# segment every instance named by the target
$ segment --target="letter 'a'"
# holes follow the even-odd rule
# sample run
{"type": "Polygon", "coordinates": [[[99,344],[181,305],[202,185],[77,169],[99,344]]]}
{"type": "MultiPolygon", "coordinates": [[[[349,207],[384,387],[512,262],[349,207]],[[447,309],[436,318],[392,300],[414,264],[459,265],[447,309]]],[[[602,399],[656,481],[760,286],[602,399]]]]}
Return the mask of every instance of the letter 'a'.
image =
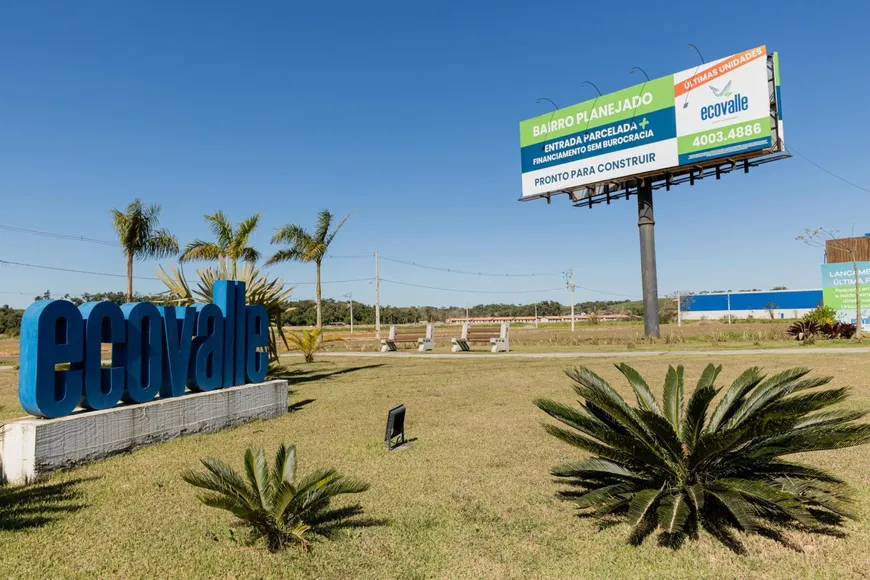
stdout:
{"type": "Polygon", "coordinates": [[[192,347],[188,383],[191,391],[210,391],[223,386],[224,337],[224,319],[220,308],[215,304],[203,304],[196,306],[197,315],[196,320],[195,336],[192,347]]]}

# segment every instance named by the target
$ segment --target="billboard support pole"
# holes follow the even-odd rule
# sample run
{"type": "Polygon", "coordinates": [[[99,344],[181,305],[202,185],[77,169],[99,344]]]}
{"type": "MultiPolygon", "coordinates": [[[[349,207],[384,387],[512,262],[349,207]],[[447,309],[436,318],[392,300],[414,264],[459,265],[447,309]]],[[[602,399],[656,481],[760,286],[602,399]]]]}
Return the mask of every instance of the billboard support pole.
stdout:
{"type": "Polygon", "coordinates": [[[645,336],[649,337],[660,338],[658,303],[657,276],[654,227],[655,223],[654,219],[652,193],[652,185],[650,180],[644,180],[638,188],[638,222],[640,242],[644,319],[645,336]]]}

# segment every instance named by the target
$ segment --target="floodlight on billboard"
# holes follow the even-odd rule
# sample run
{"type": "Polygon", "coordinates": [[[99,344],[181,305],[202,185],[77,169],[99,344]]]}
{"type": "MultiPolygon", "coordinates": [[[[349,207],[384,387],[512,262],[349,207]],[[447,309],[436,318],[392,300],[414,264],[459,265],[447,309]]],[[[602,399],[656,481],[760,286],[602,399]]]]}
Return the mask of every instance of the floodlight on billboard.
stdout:
{"type": "Polygon", "coordinates": [[[687,70],[653,80],[521,122],[522,201],[568,192],[574,200],[589,198],[633,185],[644,179],[659,180],[671,184],[670,177],[687,173],[693,176],[699,171],[730,161],[732,170],[738,162],[783,151],[783,140],[777,53],[769,54],[764,45],[687,70]]]}

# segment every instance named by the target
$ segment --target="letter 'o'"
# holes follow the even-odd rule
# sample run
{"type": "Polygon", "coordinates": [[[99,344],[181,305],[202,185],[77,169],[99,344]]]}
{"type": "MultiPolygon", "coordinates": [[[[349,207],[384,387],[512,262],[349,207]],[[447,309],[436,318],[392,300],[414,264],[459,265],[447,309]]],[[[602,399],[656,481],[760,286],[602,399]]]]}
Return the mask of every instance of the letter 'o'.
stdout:
{"type": "Polygon", "coordinates": [[[121,309],[127,322],[127,341],[119,350],[120,359],[126,370],[126,379],[127,387],[123,396],[124,402],[139,403],[147,402],[157,397],[163,378],[163,320],[156,306],[150,303],[142,302],[122,305],[121,309]]]}

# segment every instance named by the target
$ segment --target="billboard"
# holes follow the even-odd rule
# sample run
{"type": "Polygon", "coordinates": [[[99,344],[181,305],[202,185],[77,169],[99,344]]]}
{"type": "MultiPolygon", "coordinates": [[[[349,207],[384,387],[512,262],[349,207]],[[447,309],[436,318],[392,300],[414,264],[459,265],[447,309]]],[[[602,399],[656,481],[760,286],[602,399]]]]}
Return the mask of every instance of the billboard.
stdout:
{"type": "Polygon", "coordinates": [[[762,154],[781,145],[780,122],[772,126],[771,99],[779,97],[778,56],[774,54],[769,72],[767,47],[761,46],[675,74],[653,80],[527,120],[520,123],[522,178],[522,199],[581,187],[589,187],[636,175],[658,172],[756,152],[762,154]]]}
{"type": "MultiPolygon", "coordinates": [[[[856,273],[852,262],[847,263],[828,263],[822,265],[823,291],[824,305],[837,311],[838,321],[855,323],[857,319],[856,298],[856,273]]],[[[857,272],[862,314],[862,324],[866,325],[870,324],[870,262],[857,262],[857,272]]]]}

